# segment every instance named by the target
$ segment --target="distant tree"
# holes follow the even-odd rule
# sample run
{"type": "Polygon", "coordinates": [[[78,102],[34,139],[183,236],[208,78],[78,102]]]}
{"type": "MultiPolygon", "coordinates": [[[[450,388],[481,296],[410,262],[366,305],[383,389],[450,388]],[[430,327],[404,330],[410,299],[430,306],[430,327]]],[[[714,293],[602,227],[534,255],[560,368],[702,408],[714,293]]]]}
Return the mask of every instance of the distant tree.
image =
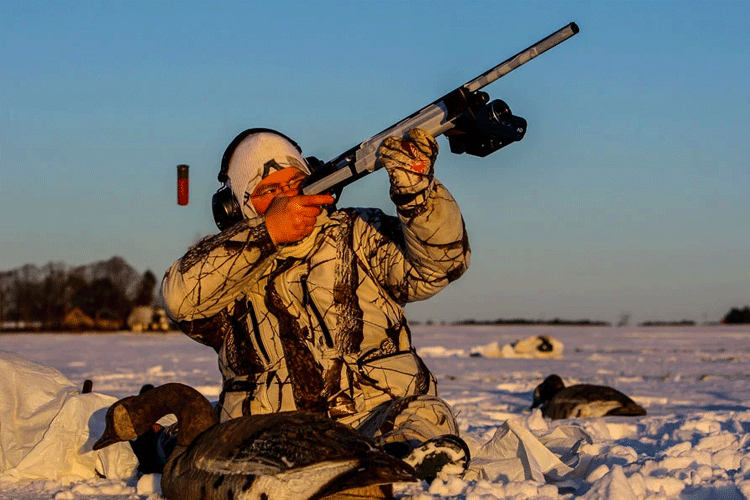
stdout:
{"type": "Polygon", "coordinates": [[[132,305],[139,306],[151,306],[154,301],[154,289],[157,282],[156,276],[148,269],[144,274],[139,285],[138,291],[132,305]]]}
{"type": "Polygon", "coordinates": [[[618,322],[617,323],[617,327],[624,327],[628,326],[630,319],[630,313],[622,313],[618,322]]]}
{"type": "Polygon", "coordinates": [[[79,307],[84,313],[93,318],[99,313],[105,310],[115,313],[118,317],[122,319],[126,318],[130,310],[130,304],[124,292],[118,287],[108,278],[101,278],[96,280],[90,284],[78,277],[73,277],[68,283],[72,289],[72,293],[70,303],[71,307],[79,307]]]}
{"type": "Polygon", "coordinates": [[[76,307],[81,308],[85,313],[86,309],[86,296],[90,294],[86,289],[88,288],[88,283],[81,277],[75,274],[70,274],[67,278],[64,289],[64,297],[66,308],[66,312],[76,307]]]}
{"type": "Polygon", "coordinates": [[[98,312],[106,310],[114,312],[119,319],[126,319],[131,309],[131,305],[125,294],[124,290],[117,286],[108,278],[103,278],[93,281],[91,288],[93,296],[94,311],[92,317],[98,312]]]}
{"type": "Polygon", "coordinates": [[[58,327],[61,323],[65,313],[66,305],[65,290],[67,278],[64,264],[50,264],[47,268],[47,273],[41,285],[41,319],[46,329],[58,327]]]}
{"type": "Polygon", "coordinates": [[[722,323],[727,324],[750,324],[750,306],[747,306],[743,309],[732,308],[727,315],[723,318],[722,323]]]}
{"type": "Polygon", "coordinates": [[[99,276],[96,278],[105,278],[109,279],[110,283],[124,294],[126,294],[134,280],[133,279],[134,271],[124,258],[117,256],[115,256],[102,263],[103,276],[99,276]]]}
{"type": "Polygon", "coordinates": [[[41,296],[42,296],[40,284],[33,280],[31,266],[23,266],[20,274],[15,278],[12,289],[12,302],[14,309],[12,319],[18,320],[26,322],[37,321],[41,320],[41,296]]]}
{"type": "Polygon", "coordinates": [[[95,297],[90,285],[82,278],[78,276],[71,276],[68,280],[66,287],[70,296],[68,304],[69,309],[78,308],[90,317],[93,317],[96,311],[95,297]]]}

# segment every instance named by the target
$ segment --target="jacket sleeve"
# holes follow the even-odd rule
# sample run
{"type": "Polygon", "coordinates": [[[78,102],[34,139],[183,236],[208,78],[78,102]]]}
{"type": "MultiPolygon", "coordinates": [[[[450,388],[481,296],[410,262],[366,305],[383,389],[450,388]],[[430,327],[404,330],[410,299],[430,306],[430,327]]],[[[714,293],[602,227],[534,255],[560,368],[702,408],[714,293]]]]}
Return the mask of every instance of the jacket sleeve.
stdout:
{"type": "Polygon", "coordinates": [[[367,260],[378,282],[399,302],[404,303],[426,299],[432,296],[460,277],[468,267],[470,259],[470,248],[464,223],[457,203],[445,187],[436,179],[432,179],[430,187],[424,192],[403,202],[396,198],[398,218],[368,212],[371,220],[363,224],[361,242],[367,260]]]}
{"type": "Polygon", "coordinates": [[[216,347],[218,340],[200,338],[200,325],[210,325],[217,322],[225,323],[226,316],[233,308],[235,300],[240,297],[248,284],[258,279],[270,263],[276,250],[261,217],[242,221],[216,235],[205,238],[189,249],[185,255],[174,263],[164,276],[162,283],[162,291],[168,315],[189,335],[198,341],[216,347]]]}

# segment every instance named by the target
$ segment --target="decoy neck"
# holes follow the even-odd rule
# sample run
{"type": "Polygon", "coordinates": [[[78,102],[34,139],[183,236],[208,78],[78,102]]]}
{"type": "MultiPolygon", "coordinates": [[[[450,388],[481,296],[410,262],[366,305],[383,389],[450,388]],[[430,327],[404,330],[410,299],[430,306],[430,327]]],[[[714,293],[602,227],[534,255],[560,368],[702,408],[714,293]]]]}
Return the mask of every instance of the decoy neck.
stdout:
{"type": "Polygon", "coordinates": [[[180,431],[177,435],[176,446],[187,446],[202,432],[218,423],[218,418],[214,409],[208,400],[196,390],[186,385],[177,383],[168,383],[155,390],[148,390],[136,396],[127,397],[116,402],[107,410],[105,431],[99,440],[94,444],[93,449],[97,450],[117,442],[133,440],[151,429],[151,425],[165,415],[174,414],[179,422],[180,431]]]}

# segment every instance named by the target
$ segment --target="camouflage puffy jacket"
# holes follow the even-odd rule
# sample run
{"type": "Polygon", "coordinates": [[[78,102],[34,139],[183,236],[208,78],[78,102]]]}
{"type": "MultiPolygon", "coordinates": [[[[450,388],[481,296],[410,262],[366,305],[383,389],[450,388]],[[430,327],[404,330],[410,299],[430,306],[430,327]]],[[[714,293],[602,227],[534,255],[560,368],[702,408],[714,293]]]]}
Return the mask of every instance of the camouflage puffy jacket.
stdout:
{"type": "Polygon", "coordinates": [[[323,412],[336,419],[366,413],[380,404],[395,398],[420,394],[436,394],[435,381],[414,350],[403,309],[405,303],[429,298],[465,272],[469,262],[469,244],[460,211],[451,194],[434,178],[430,190],[416,202],[398,208],[398,217],[389,216],[376,209],[345,209],[319,216],[315,231],[299,244],[276,249],[261,218],[249,219],[198,243],[168,270],[161,286],[169,314],[188,336],[217,350],[224,386],[220,400],[222,421],[236,416],[296,409],[323,412]]]}

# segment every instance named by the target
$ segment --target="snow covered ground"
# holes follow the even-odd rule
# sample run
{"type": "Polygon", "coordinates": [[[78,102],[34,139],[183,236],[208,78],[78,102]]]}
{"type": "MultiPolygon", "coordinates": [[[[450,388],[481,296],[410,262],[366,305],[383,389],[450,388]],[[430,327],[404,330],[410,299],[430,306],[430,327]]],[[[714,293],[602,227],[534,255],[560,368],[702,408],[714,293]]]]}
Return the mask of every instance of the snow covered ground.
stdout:
{"type": "MultiPolygon", "coordinates": [[[[513,421],[537,435],[546,434],[558,427],[576,426],[593,438],[578,449],[581,460],[578,470],[584,471],[574,490],[543,482],[511,480],[501,474],[492,479],[436,481],[432,484],[398,486],[398,497],[405,500],[454,499],[459,500],[608,498],[627,499],[750,499],[750,326],[627,328],[564,327],[414,326],[413,339],[425,361],[438,378],[441,396],[456,409],[462,433],[476,442],[487,442],[505,421],[513,421]],[[623,391],[648,410],[648,416],[636,418],[613,417],[586,420],[544,421],[538,411],[528,411],[534,387],[549,373],[557,373],[569,384],[584,382],[611,386],[623,391]],[[513,359],[470,356],[472,349],[497,342],[502,345],[540,334],[553,336],[565,346],[561,359],[513,359]]],[[[160,384],[176,380],[194,386],[214,401],[220,392],[220,378],[214,352],[178,334],[120,334],[9,334],[0,336],[0,350],[15,352],[34,361],[57,368],[78,385],[88,378],[94,381],[94,390],[119,398],[133,394],[145,383],[160,384]]],[[[0,500],[159,499],[157,495],[131,482],[97,479],[69,485],[40,481],[0,484],[0,500]]]]}

